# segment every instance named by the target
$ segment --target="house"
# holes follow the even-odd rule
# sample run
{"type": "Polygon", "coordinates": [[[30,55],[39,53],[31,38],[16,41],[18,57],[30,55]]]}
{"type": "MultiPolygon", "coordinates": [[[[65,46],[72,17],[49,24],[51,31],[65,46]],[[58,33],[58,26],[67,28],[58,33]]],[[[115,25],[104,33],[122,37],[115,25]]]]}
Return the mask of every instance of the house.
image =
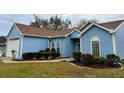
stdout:
{"type": "Polygon", "coordinates": [[[91,22],[89,22],[80,28],[79,30],[75,29],[65,29],[61,31],[54,31],[47,29],[39,28],[26,25],[22,24],[15,23],[8,34],[7,39],[7,56],[13,57],[12,56],[11,50],[16,50],[16,58],[22,58],[22,54],[28,52],[38,52],[39,50],[43,50],[47,48],[55,48],[61,55],[61,57],[72,57],[73,52],[79,52],[92,54],[96,56],[101,56],[105,57],[108,54],[116,54],[120,56],[122,58],[124,58],[124,37],[123,39],[124,31],[124,20],[120,20],[116,21],[98,24],[91,22]]]}
{"type": "Polygon", "coordinates": [[[1,54],[0,58],[2,56],[6,56],[6,37],[4,36],[0,36],[0,56],[1,54]]]}
{"type": "Polygon", "coordinates": [[[77,30],[67,29],[60,31],[54,31],[47,29],[39,28],[26,25],[22,24],[15,23],[12,27],[9,33],[8,32],[7,41],[7,56],[12,57],[12,55],[11,51],[14,50],[16,51],[16,58],[22,58],[22,54],[28,52],[38,52],[40,50],[45,50],[47,48],[54,48],[58,51],[56,52],[60,52],[62,58],[63,57],[72,57],[72,55],[75,50],[75,49],[77,42],[78,37],[77,36],[81,33],[77,30]]]}

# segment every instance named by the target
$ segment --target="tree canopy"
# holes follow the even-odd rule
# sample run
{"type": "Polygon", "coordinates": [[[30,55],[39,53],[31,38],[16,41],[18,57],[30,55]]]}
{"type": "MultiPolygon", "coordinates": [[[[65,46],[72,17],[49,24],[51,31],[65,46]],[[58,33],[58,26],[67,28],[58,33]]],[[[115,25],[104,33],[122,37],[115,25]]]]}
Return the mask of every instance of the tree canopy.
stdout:
{"type": "Polygon", "coordinates": [[[36,15],[34,15],[34,21],[29,24],[32,26],[43,28],[51,29],[55,30],[59,30],[64,29],[69,27],[70,24],[71,26],[71,21],[69,19],[65,19],[65,20],[60,17],[56,16],[58,15],[48,18],[50,19],[42,19],[36,15]]]}
{"type": "Polygon", "coordinates": [[[98,20],[96,19],[88,19],[90,20],[86,19],[81,19],[76,26],[76,28],[80,28],[87,23],[90,22],[98,23],[98,20]]]}

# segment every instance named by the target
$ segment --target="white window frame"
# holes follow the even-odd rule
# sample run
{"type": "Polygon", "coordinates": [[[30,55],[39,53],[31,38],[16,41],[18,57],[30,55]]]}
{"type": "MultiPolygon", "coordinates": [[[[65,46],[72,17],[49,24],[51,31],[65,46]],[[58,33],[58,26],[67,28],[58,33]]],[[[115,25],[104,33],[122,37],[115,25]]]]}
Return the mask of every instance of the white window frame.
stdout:
{"type": "Polygon", "coordinates": [[[100,40],[98,36],[93,36],[90,41],[91,45],[90,43],[91,47],[91,53],[93,56],[92,45],[93,40],[94,41],[98,41],[99,43],[99,56],[101,56],[101,44],[100,40]]]}
{"type": "Polygon", "coordinates": [[[56,47],[56,42],[53,38],[50,42],[50,49],[54,48],[52,46],[53,41],[55,45],[55,49],[56,47]]]}
{"type": "Polygon", "coordinates": [[[80,47],[80,39],[79,42],[76,42],[75,52],[79,52],[81,51],[79,47],[79,51],[78,50],[78,44],[80,47]]]}
{"type": "Polygon", "coordinates": [[[56,39],[52,39],[50,42],[50,49],[54,48],[52,46],[52,42],[56,43],[55,44],[55,48],[57,52],[57,46],[58,48],[57,43],[59,43],[60,45],[60,53],[61,55],[61,43],[59,39],[54,40],[56,39]]]}
{"type": "Polygon", "coordinates": [[[58,47],[57,44],[59,43],[60,52],[61,54],[61,45],[60,40],[56,40],[56,52],[58,47]]]}

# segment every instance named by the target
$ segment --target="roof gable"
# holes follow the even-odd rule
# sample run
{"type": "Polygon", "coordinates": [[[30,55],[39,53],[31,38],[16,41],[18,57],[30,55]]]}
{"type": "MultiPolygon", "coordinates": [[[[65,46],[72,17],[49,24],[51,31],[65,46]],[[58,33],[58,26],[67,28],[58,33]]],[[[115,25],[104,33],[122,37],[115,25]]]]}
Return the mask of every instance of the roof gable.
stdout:
{"type": "Polygon", "coordinates": [[[119,21],[108,22],[99,24],[91,22],[87,23],[85,27],[85,25],[80,29],[83,30],[79,36],[80,36],[89,29],[93,26],[95,25],[96,26],[102,29],[104,29],[104,30],[109,32],[110,33],[114,33],[119,26],[124,22],[124,20],[117,20],[119,21]],[[89,25],[89,23],[90,23],[90,24],[89,25]]]}
{"type": "Polygon", "coordinates": [[[10,30],[7,36],[7,37],[11,37],[18,36],[22,35],[22,34],[18,28],[14,23],[10,30]]]}

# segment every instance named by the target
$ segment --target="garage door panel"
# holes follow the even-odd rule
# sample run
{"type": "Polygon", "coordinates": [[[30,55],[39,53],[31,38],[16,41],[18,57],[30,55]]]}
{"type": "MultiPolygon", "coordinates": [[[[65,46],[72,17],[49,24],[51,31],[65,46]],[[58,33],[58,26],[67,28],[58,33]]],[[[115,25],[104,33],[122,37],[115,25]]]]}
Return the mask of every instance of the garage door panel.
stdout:
{"type": "Polygon", "coordinates": [[[16,57],[17,59],[19,55],[19,51],[20,41],[19,39],[10,39],[8,40],[7,49],[7,56],[12,57],[12,52],[10,51],[15,50],[16,52],[15,55],[16,53],[16,57]]]}

